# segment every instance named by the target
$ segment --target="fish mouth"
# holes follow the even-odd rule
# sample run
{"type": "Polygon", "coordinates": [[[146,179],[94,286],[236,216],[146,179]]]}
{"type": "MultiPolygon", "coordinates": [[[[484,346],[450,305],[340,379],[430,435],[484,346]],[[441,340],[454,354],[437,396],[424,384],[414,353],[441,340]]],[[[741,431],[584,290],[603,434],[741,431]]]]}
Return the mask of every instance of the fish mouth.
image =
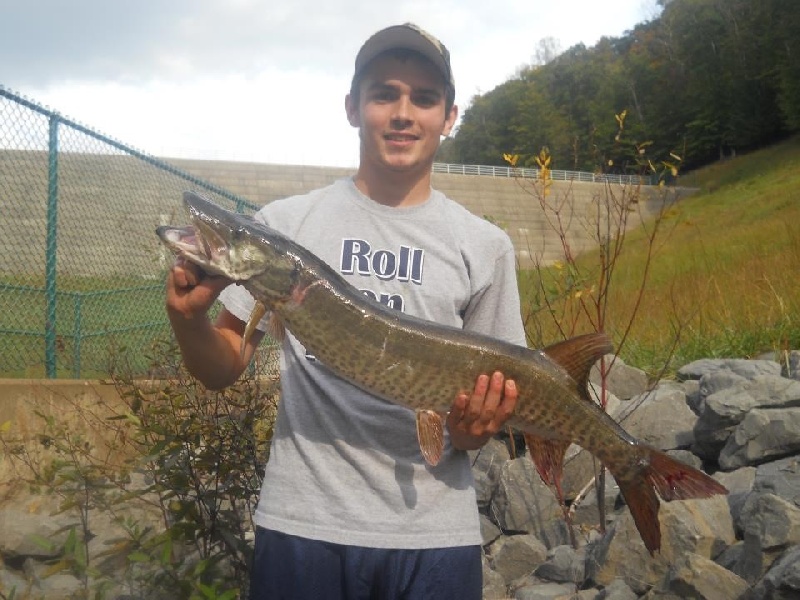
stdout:
{"type": "Polygon", "coordinates": [[[190,211],[190,219],[194,224],[182,227],[170,226],[161,226],[156,229],[157,234],[164,244],[172,250],[175,254],[186,258],[209,273],[231,277],[225,268],[229,251],[228,245],[222,236],[203,221],[202,217],[190,211]]]}

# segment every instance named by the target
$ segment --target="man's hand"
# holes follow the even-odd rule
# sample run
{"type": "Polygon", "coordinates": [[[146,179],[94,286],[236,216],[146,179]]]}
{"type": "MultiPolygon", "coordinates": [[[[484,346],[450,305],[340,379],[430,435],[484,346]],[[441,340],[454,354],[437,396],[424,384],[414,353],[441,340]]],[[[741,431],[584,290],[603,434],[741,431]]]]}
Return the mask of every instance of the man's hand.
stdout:
{"type": "Polygon", "coordinates": [[[166,287],[166,307],[171,320],[181,319],[188,320],[204,316],[222,290],[232,281],[220,276],[209,276],[197,266],[178,256],[168,275],[166,287]]]}
{"type": "Polygon", "coordinates": [[[501,429],[513,412],[517,401],[517,390],[513,380],[505,380],[502,373],[496,372],[491,376],[479,375],[471,396],[465,393],[457,395],[446,420],[447,426],[453,446],[461,450],[472,450],[480,448],[495,434],[501,429]]]}

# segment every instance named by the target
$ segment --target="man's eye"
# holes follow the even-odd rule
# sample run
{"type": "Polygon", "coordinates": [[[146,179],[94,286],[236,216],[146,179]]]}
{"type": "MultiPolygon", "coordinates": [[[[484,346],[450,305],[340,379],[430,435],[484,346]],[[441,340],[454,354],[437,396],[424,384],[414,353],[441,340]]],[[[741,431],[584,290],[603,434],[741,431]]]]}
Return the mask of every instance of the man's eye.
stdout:
{"type": "Polygon", "coordinates": [[[372,100],[379,102],[389,102],[393,100],[395,96],[395,94],[389,90],[385,90],[381,91],[375,91],[372,95],[372,100]]]}
{"type": "Polygon", "coordinates": [[[429,94],[421,94],[414,97],[414,103],[419,106],[426,107],[431,107],[437,105],[439,101],[439,97],[437,95],[429,94]]]}

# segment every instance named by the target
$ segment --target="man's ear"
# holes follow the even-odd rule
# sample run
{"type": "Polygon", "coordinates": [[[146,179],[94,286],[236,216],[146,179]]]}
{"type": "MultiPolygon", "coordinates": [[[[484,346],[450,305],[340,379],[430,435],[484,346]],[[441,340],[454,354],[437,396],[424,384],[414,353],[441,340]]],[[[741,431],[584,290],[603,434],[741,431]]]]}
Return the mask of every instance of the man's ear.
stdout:
{"type": "Polygon", "coordinates": [[[450,110],[445,119],[444,127],[442,133],[443,136],[448,136],[455,124],[458,116],[458,107],[455,105],[453,105],[450,110]]]}
{"type": "Polygon", "coordinates": [[[351,94],[347,94],[345,98],[345,108],[348,121],[352,127],[359,128],[361,125],[360,119],[359,104],[358,98],[351,97],[351,94]]]}

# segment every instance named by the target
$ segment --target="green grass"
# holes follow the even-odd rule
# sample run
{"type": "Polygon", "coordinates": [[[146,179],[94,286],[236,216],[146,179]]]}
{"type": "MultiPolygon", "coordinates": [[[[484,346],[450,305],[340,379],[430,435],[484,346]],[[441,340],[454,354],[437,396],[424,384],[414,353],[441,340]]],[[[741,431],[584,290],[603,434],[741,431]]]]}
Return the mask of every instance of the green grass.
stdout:
{"type": "MultiPolygon", "coordinates": [[[[621,353],[625,361],[657,375],[666,364],[670,371],[694,359],[712,357],[750,357],[800,347],[800,277],[796,274],[800,258],[800,136],[772,147],[711,166],[683,176],[680,184],[699,188],[698,192],[667,210],[654,245],[655,252],[641,305],[636,310],[633,303],[642,281],[649,242],[641,229],[627,233],[623,254],[617,260],[610,290],[605,329],[619,342],[635,311],[634,325],[621,353]]],[[[559,335],[554,322],[565,318],[546,310],[536,311],[535,284],[540,279],[565,281],[552,269],[521,274],[523,304],[536,313],[531,325],[539,337],[557,339],[559,335]]],[[[578,262],[581,273],[599,273],[597,253],[589,253],[578,262]]],[[[555,307],[558,315],[568,314],[576,300],[574,296],[555,307]]],[[[581,316],[575,330],[586,331],[593,327],[581,316]]],[[[582,287],[589,289],[593,280],[591,275],[582,287]]]]}
{"type": "MultiPolygon", "coordinates": [[[[56,297],[56,316],[55,357],[58,377],[81,377],[106,376],[115,361],[124,360],[131,361],[141,372],[148,369],[146,354],[153,340],[168,334],[169,330],[163,306],[164,289],[162,283],[153,283],[108,281],[104,290],[103,284],[95,278],[82,284],[74,281],[60,287],[56,297]]],[[[0,281],[0,306],[9,308],[0,312],[0,377],[42,377],[46,374],[45,327],[47,304],[44,288],[27,285],[22,286],[0,281]]]]}

